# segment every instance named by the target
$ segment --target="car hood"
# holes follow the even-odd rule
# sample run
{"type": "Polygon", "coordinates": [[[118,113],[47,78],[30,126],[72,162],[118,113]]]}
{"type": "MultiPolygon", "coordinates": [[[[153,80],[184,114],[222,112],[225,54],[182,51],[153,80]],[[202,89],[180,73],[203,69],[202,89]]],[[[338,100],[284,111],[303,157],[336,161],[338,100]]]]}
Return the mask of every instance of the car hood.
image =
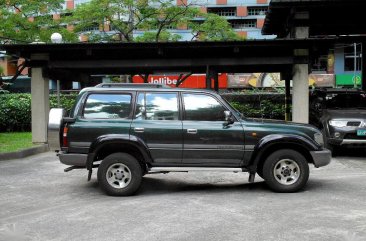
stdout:
{"type": "Polygon", "coordinates": [[[278,120],[267,119],[253,118],[246,118],[245,121],[247,124],[256,125],[267,126],[265,127],[280,130],[288,130],[286,131],[292,130],[296,132],[300,132],[305,133],[310,136],[313,136],[314,133],[319,133],[319,130],[315,127],[313,125],[300,123],[286,121],[278,120]]]}
{"type": "Polygon", "coordinates": [[[324,110],[324,115],[329,117],[329,119],[366,119],[366,110],[364,109],[328,109],[324,110]]]}

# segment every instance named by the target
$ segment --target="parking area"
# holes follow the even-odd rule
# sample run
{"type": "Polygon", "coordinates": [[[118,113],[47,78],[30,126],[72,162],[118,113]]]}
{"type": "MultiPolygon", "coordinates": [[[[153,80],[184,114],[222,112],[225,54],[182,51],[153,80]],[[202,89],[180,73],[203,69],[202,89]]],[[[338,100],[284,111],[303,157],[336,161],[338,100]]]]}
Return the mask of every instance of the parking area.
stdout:
{"type": "Polygon", "coordinates": [[[344,155],[333,159],[332,165],[319,169],[311,168],[311,175],[306,190],[292,194],[280,194],[269,191],[262,180],[258,176],[253,184],[248,183],[248,173],[177,173],[148,175],[144,177],[143,184],[137,195],[130,197],[110,197],[101,192],[94,173],[90,182],[86,182],[87,174],[86,170],[75,170],[68,173],[63,172],[64,166],[60,164],[54,153],[49,152],[23,159],[0,162],[0,240],[224,240],[366,240],[366,157],[344,155]]]}

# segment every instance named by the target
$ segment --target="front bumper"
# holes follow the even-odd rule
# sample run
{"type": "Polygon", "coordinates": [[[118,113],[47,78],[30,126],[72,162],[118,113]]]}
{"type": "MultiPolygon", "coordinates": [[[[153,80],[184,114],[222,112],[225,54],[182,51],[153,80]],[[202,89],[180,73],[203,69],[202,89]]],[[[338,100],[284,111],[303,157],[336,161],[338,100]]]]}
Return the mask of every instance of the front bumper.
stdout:
{"type": "Polygon", "coordinates": [[[328,165],[331,161],[331,153],[328,149],[324,149],[320,151],[314,151],[310,152],[310,153],[312,157],[314,162],[314,166],[318,168],[324,166],[328,165]]]}
{"type": "Polygon", "coordinates": [[[86,165],[87,158],[87,154],[80,154],[68,153],[60,152],[58,155],[60,162],[66,165],[82,167],[85,167],[86,165]]]}

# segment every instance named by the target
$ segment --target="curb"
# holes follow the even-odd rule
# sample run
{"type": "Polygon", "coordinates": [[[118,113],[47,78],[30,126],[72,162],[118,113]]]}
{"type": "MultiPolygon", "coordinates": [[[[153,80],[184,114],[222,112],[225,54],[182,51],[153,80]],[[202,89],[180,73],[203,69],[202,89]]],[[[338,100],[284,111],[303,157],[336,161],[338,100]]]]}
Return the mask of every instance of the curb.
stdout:
{"type": "Polygon", "coordinates": [[[1,161],[24,158],[33,155],[38,154],[49,151],[49,149],[48,144],[44,144],[42,145],[30,148],[15,152],[4,153],[0,153],[0,161],[1,161]]]}

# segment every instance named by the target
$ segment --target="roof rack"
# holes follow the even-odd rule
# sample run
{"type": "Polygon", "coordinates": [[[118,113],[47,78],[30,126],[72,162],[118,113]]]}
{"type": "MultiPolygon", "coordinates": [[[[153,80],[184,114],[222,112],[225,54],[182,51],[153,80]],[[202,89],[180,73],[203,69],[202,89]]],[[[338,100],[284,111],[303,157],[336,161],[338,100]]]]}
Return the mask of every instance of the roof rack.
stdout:
{"type": "Polygon", "coordinates": [[[132,83],[102,83],[97,85],[94,87],[103,88],[171,88],[167,85],[161,84],[140,83],[136,83],[138,84],[132,83]]]}

